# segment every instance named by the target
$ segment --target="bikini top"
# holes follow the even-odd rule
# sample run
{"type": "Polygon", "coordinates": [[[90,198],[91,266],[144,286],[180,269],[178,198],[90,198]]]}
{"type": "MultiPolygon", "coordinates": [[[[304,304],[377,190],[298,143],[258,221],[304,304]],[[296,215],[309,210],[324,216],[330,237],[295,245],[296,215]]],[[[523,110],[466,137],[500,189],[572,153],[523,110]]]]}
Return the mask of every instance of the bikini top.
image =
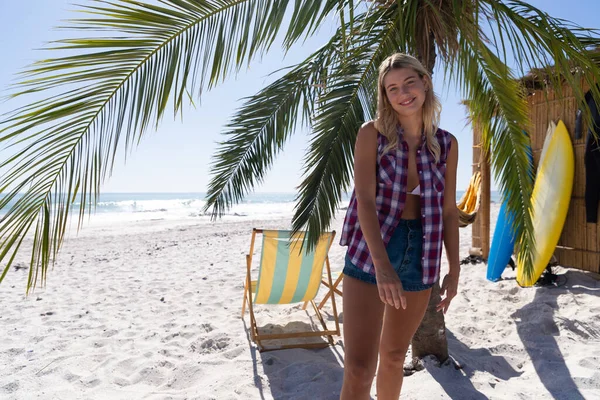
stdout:
{"type": "Polygon", "coordinates": [[[420,195],[420,185],[417,185],[417,187],[407,194],[416,195],[420,195]]]}

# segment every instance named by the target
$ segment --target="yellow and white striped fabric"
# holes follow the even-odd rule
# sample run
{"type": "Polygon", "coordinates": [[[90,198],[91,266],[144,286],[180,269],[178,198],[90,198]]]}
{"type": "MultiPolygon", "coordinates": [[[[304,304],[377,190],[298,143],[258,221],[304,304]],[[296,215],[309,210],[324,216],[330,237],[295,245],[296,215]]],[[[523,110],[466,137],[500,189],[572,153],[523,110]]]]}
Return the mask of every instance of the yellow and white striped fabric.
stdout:
{"type": "Polygon", "coordinates": [[[302,245],[305,233],[299,232],[292,236],[292,231],[272,230],[264,230],[263,237],[261,260],[259,274],[254,302],[260,304],[286,304],[313,300],[318,292],[321,282],[323,266],[331,244],[332,236],[331,232],[324,233],[315,247],[309,252],[302,245]]]}

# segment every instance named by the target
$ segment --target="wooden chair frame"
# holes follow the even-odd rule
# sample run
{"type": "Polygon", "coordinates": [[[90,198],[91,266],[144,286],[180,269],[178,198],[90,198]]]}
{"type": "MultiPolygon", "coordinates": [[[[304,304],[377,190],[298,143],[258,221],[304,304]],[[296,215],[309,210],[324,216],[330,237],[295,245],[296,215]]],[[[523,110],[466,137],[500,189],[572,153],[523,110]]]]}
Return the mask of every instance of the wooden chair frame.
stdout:
{"type": "MultiPolygon", "coordinates": [[[[332,288],[335,293],[340,296],[344,296],[342,291],[338,289],[339,284],[341,283],[344,276],[342,272],[341,274],[341,271],[339,275],[333,284],[332,288]]],[[[327,301],[331,296],[331,290],[328,290],[326,294],[319,304],[317,308],[322,309],[323,307],[327,302],[327,301]]],[[[325,287],[329,287],[330,283],[326,280],[327,276],[324,276],[321,282],[325,287]]],[[[303,308],[304,309],[306,309],[308,302],[305,302],[303,308]]]]}
{"type": "MultiPolygon", "coordinates": [[[[255,239],[257,234],[262,234],[264,230],[254,228],[252,234],[249,254],[246,255],[247,271],[244,288],[244,293],[241,317],[244,318],[246,305],[247,302],[250,316],[250,334],[251,338],[257,345],[260,352],[265,351],[294,348],[324,348],[334,344],[333,335],[339,336],[340,332],[339,321],[335,298],[335,292],[331,274],[328,252],[337,232],[332,231],[332,236],[325,259],[325,264],[328,292],[327,296],[318,307],[313,298],[310,302],[324,330],[274,334],[261,334],[258,327],[254,313],[254,309],[253,294],[256,289],[255,281],[251,280],[252,262],[252,257],[254,250],[255,239]],[[328,342],[318,343],[296,343],[266,348],[262,341],[286,339],[314,337],[326,337],[328,342]],[[331,301],[335,325],[335,329],[329,330],[322,315],[320,309],[324,303],[330,297],[331,301]]],[[[303,308],[305,309],[306,303],[303,308]]]]}

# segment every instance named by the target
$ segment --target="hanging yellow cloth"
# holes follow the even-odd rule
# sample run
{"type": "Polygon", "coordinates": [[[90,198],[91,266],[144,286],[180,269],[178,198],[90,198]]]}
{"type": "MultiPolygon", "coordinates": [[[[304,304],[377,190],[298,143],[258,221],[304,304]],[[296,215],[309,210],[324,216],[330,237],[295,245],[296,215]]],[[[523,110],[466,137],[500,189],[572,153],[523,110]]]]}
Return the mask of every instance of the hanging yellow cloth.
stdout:
{"type": "Polygon", "coordinates": [[[465,227],[471,224],[475,221],[480,206],[481,194],[481,176],[480,172],[476,172],[471,178],[467,189],[457,205],[459,212],[459,227],[465,227]]]}

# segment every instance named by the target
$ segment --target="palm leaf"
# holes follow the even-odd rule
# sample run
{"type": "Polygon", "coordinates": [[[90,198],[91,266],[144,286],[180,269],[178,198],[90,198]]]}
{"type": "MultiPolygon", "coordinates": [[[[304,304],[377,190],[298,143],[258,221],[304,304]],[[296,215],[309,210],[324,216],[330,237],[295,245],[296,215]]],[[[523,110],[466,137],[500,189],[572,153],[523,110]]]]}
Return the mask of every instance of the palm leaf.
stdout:
{"type": "Polygon", "coordinates": [[[362,123],[374,117],[377,100],[377,81],[379,64],[391,53],[406,50],[406,42],[395,24],[398,9],[395,5],[356,17],[362,22],[360,34],[348,38],[351,45],[347,50],[347,56],[331,67],[324,94],[320,98],[313,125],[313,132],[309,150],[304,162],[305,176],[300,185],[292,224],[295,231],[307,228],[308,232],[306,239],[309,247],[314,245],[320,233],[328,228],[343,194],[349,187],[356,134],[362,123]]]}
{"type": "MultiPolygon", "coordinates": [[[[209,188],[205,210],[212,209],[213,216],[220,216],[228,208],[239,201],[258,183],[262,181],[264,174],[272,163],[274,157],[282,148],[285,142],[294,131],[297,121],[306,124],[315,112],[315,105],[328,101],[326,93],[333,79],[330,74],[349,61],[347,57],[348,36],[356,24],[364,28],[365,21],[371,24],[382,15],[366,13],[351,18],[350,26],[341,26],[327,45],[309,57],[298,66],[250,99],[234,117],[225,134],[228,138],[221,143],[213,162],[212,172],[213,176],[209,188]],[[370,14],[370,21],[364,20],[370,14]],[[300,111],[301,118],[296,118],[300,111]]],[[[378,42],[371,37],[369,45],[378,42]]],[[[351,156],[352,150],[345,153],[351,156]]],[[[383,31],[379,28],[379,36],[383,31]]]]}
{"type": "MultiPolygon", "coordinates": [[[[526,3],[518,1],[503,3],[492,1],[482,1],[478,11],[484,15],[493,17],[485,20],[495,24],[495,34],[490,43],[495,47],[491,48],[484,43],[485,38],[481,33],[465,27],[469,22],[463,17],[462,21],[466,22],[461,33],[468,47],[463,54],[473,56],[472,65],[478,65],[487,82],[470,92],[475,114],[479,116],[478,120],[483,122],[484,146],[490,153],[495,175],[502,191],[507,197],[508,210],[515,215],[516,241],[519,251],[519,257],[523,262],[524,274],[530,278],[533,274],[533,256],[535,252],[535,240],[531,216],[532,171],[529,165],[528,140],[522,132],[530,126],[524,95],[524,88],[520,87],[506,64],[506,47],[512,51],[517,72],[521,74],[532,68],[551,65],[553,72],[548,75],[553,87],[561,88],[563,84],[569,85],[578,99],[583,102],[584,93],[580,83],[581,78],[596,91],[593,83],[599,81],[600,69],[586,50],[589,45],[598,45],[597,31],[579,27],[566,21],[554,18],[526,3]],[[574,66],[581,74],[572,74],[574,66]]],[[[591,122],[591,116],[587,110],[586,118],[591,122]]],[[[477,82],[477,79],[466,79],[467,82],[477,82]]]]}
{"type": "Polygon", "coordinates": [[[528,125],[527,103],[517,81],[508,73],[504,64],[481,43],[468,43],[464,39],[461,44],[463,48],[459,57],[460,78],[465,82],[465,94],[469,101],[469,110],[474,123],[483,133],[483,151],[490,155],[492,165],[501,190],[505,194],[508,208],[515,216],[516,234],[516,242],[522,246],[524,257],[524,273],[532,274],[532,251],[535,245],[531,215],[532,172],[529,160],[527,136],[523,135],[523,127],[528,125]]]}
{"type": "MultiPolygon", "coordinates": [[[[71,21],[70,27],[82,31],[110,31],[108,36],[62,40],[53,44],[49,50],[72,52],[76,54],[39,61],[23,73],[12,97],[22,97],[35,93],[46,93],[46,97],[8,113],[0,123],[0,142],[21,148],[0,165],[5,172],[0,183],[0,209],[14,203],[0,224],[0,259],[9,261],[0,276],[0,281],[4,278],[22,243],[22,239],[35,225],[28,290],[39,281],[44,282],[47,268],[60,248],[74,201],[80,199],[79,224],[96,203],[101,183],[111,172],[117,150],[124,149],[126,153],[138,143],[148,126],[157,126],[171,103],[175,114],[181,111],[183,101],[217,84],[254,57],[269,49],[281,27],[290,0],[217,0],[209,1],[173,0],[150,4],[129,0],[97,1],[81,10],[90,17],[71,21]]],[[[311,34],[319,23],[333,8],[332,1],[306,1],[294,1],[293,18],[286,34],[286,42],[289,46],[305,34],[311,34]]]]}
{"type": "MultiPolygon", "coordinates": [[[[222,144],[226,156],[217,159],[209,203],[215,204],[217,215],[242,197],[261,177],[296,126],[294,116],[301,112],[303,124],[312,116],[314,130],[293,222],[295,230],[309,227],[308,241],[314,243],[318,234],[329,226],[342,192],[349,187],[354,138],[359,125],[374,115],[377,64],[396,50],[417,53],[426,61],[433,42],[442,58],[444,74],[457,79],[472,104],[473,118],[484,127],[485,150],[491,151],[492,164],[503,189],[510,193],[509,209],[516,213],[515,223],[524,227],[518,241],[527,261],[534,246],[529,210],[528,162],[522,130],[528,123],[523,97],[507,58],[508,49],[513,51],[516,74],[553,63],[548,67],[553,85],[569,84],[583,102],[579,79],[583,79],[600,98],[595,82],[599,81],[598,57],[588,50],[600,44],[596,32],[556,19],[523,2],[410,0],[399,2],[383,0],[356,18],[352,0],[295,0],[283,43],[286,49],[301,38],[314,34],[323,19],[337,9],[341,26],[332,45],[315,64],[308,60],[247,102],[229,128],[230,143],[222,144]],[[482,32],[486,20],[491,30],[489,37],[482,32]],[[322,91],[310,85],[324,80],[322,91]]],[[[171,105],[174,114],[181,112],[183,101],[200,95],[270,48],[281,28],[291,0],[159,0],[151,4],[130,0],[99,0],[82,9],[90,17],[71,21],[70,28],[109,32],[108,36],[65,40],[54,43],[50,49],[76,53],[72,55],[40,61],[25,71],[13,97],[43,93],[46,97],[12,111],[0,123],[0,142],[13,146],[14,154],[0,164],[5,172],[0,183],[0,208],[15,203],[0,223],[0,259],[9,261],[0,276],[2,282],[26,235],[32,230],[33,241],[28,289],[38,281],[44,282],[47,267],[55,258],[64,237],[68,217],[76,199],[80,198],[79,223],[96,202],[101,182],[110,174],[118,149],[128,151],[139,142],[147,128],[156,126],[171,105]]],[[[589,123],[592,115],[584,108],[589,123]]]]}
{"type": "Polygon", "coordinates": [[[224,133],[225,138],[220,144],[213,158],[211,172],[213,176],[209,184],[205,212],[211,210],[213,217],[220,217],[229,208],[243,199],[245,195],[253,189],[256,184],[263,181],[264,175],[287,140],[294,132],[298,123],[307,126],[314,111],[314,106],[321,82],[325,79],[324,74],[332,56],[337,50],[340,38],[336,35],[329,43],[283,76],[250,98],[235,115],[224,133]]]}
{"type": "MultiPolygon", "coordinates": [[[[541,68],[547,71],[546,77],[550,86],[559,89],[555,93],[560,96],[563,85],[571,87],[578,101],[583,101],[584,93],[581,81],[585,82],[591,89],[595,96],[600,96],[600,92],[594,84],[600,81],[600,65],[592,50],[600,46],[600,31],[596,29],[588,29],[562,19],[555,18],[525,2],[512,0],[507,2],[479,1],[481,13],[491,17],[486,19],[499,35],[492,41],[497,54],[501,48],[505,54],[508,47],[515,56],[511,60],[518,75],[524,75],[530,71],[541,68]]],[[[592,123],[592,117],[587,108],[583,111],[588,123],[592,123]]]]}

